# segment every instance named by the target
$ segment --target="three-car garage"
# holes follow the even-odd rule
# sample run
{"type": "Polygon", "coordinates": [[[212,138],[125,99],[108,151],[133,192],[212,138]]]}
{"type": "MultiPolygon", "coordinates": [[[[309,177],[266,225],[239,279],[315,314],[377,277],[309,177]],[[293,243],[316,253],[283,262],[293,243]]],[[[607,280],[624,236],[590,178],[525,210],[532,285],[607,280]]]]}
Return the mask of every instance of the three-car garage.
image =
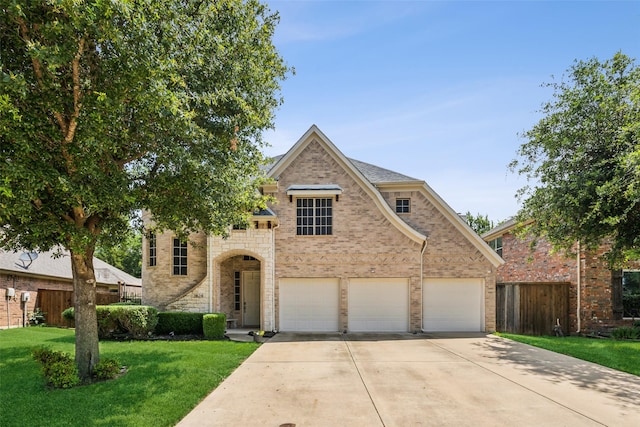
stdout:
{"type": "MultiPolygon", "coordinates": [[[[347,280],[344,286],[346,294],[346,315],[347,329],[351,332],[410,332],[410,315],[411,311],[410,280],[406,278],[352,278],[347,280]]],[[[340,331],[341,293],[339,278],[286,278],[279,281],[279,326],[281,331],[321,332],[340,331]]],[[[484,280],[477,278],[430,278],[424,280],[422,292],[422,307],[423,330],[430,332],[459,331],[484,331],[484,280]]]]}

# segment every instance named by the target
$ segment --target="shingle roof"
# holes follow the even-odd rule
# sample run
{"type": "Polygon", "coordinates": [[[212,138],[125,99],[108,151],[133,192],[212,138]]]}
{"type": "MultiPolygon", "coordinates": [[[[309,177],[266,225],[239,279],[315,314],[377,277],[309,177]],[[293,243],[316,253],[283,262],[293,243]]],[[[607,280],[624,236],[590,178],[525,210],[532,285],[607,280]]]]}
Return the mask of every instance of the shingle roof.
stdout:
{"type": "Polygon", "coordinates": [[[367,163],[353,159],[349,159],[356,168],[372,183],[408,182],[420,180],[386,169],[367,163]]]}
{"type": "MultiPolygon", "coordinates": [[[[368,181],[374,184],[379,183],[410,182],[421,181],[419,180],[375,165],[349,158],[347,159],[352,163],[354,167],[360,171],[368,181]]],[[[265,166],[265,170],[269,171],[284,155],[279,155],[271,158],[271,162],[265,166]]]]}
{"type": "MultiPolygon", "coordinates": [[[[69,253],[65,251],[60,252],[61,256],[54,255],[59,251],[53,250],[37,254],[38,257],[29,263],[29,261],[23,262],[19,260],[23,252],[0,251],[0,270],[7,272],[12,272],[37,276],[60,278],[71,280],[72,276],[71,261],[69,257],[69,253]]],[[[141,286],[142,281],[119,269],[95,257],[94,256],[93,261],[96,280],[99,284],[116,285],[121,281],[129,285],[141,286]]]]}

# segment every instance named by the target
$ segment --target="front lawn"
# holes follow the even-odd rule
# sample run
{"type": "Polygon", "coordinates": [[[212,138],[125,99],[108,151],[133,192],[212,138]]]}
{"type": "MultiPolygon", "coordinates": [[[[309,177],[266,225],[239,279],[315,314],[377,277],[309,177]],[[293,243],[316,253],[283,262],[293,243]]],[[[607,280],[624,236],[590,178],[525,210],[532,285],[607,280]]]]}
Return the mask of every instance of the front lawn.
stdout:
{"type": "Polygon", "coordinates": [[[31,356],[31,349],[41,346],[74,354],[74,331],[67,329],[32,327],[0,331],[0,427],[35,425],[66,426],[173,426],[212,390],[217,386],[259,346],[254,343],[240,343],[228,341],[160,341],[100,342],[101,357],[116,359],[128,368],[127,373],[118,379],[65,390],[47,390],[39,365],[31,356]]]}
{"type": "Polygon", "coordinates": [[[528,336],[503,333],[496,333],[496,335],[531,345],[574,357],[625,372],[640,376],[640,342],[608,339],[600,339],[577,337],[528,336]]]}

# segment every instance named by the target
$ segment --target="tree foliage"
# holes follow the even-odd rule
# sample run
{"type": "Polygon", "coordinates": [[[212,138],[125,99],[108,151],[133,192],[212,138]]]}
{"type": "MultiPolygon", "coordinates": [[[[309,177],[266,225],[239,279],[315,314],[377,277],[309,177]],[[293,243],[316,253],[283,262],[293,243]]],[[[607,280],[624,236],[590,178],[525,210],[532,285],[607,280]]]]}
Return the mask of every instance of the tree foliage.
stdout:
{"type": "Polygon", "coordinates": [[[0,246],[9,249],[48,249],[60,243],[71,252],[76,308],[76,356],[81,376],[88,377],[92,366],[99,361],[95,326],[95,280],[92,258],[97,243],[112,244],[126,236],[137,211],[151,211],[155,226],[185,235],[195,230],[223,234],[231,223],[241,223],[264,202],[255,192],[260,179],[262,131],[273,126],[273,113],[280,103],[280,83],[289,70],[271,42],[279,18],[256,0],[178,1],[129,0],[121,1],[50,0],[41,2],[0,0],[0,220],[3,226],[0,246]]]}
{"type": "Polygon", "coordinates": [[[627,250],[640,248],[640,70],[633,59],[618,52],[610,60],[602,61],[595,58],[585,61],[576,61],[561,82],[548,84],[554,91],[553,98],[542,106],[543,118],[531,129],[524,133],[525,141],[518,150],[519,158],[511,162],[512,169],[527,177],[531,184],[518,192],[524,203],[518,218],[523,221],[535,219],[528,228],[534,235],[547,237],[556,248],[568,250],[577,240],[592,247],[606,240],[614,244],[609,258],[612,263],[622,260],[627,250]]]}
{"type": "Polygon", "coordinates": [[[489,220],[488,214],[483,216],[479,213],[476,215],[472,215],[470,211],[468,211],[464,216],[466,222],[477,234],[481,235],[486,232],[492,229],[494,225],[493,221],[489,220]]]}
{"type": "Polygon", "coordinates": [[[137,278],[141,278],[142,262],[142,235],[140,231],[136,230],[132,230],[129,234],[119,242],[110,246],[101,245],[96,247],[95,256],[100,259],[120,269],[137,278]]]}

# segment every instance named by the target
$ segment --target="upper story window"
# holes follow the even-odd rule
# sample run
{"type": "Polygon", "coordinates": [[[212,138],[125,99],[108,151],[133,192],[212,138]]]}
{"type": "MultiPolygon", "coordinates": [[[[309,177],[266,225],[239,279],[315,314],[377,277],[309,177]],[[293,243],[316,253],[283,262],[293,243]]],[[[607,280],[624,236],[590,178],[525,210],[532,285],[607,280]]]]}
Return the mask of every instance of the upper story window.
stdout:
{"type": "Polygon", "coordinates": [[[499,237],[495,239],[488,242],[490,246],[498,255],[502,256],[503,252],[502,237],[499,237]]]}
{"type": "Polygon", "coordinates": [[[289,203],[295,200],[296,206],[296,235],[332,235],[333,219],[333,203],[338,202],[343,191],[339,185],[335,184],[295,184],[288,187],[286,193],[289,198],[289,203]]]}
{"type": "Polygon", "coordinates": [[[155,233],[149,233],[148,238],[148,263],[149,267],[156,266],[157,262],[157,244],[156,237],[155,233]]]}
{"type": "Polygon", "coordinates": [[[173,275],[187,275],[187,242],[177,238],[173,238],[173,275]]]}
{"type": "Polygon", "coordinates": [[[396,213],[410,213],[410,199],[406,198],[400,198],[396,199],[396,213]]]}
{"type": "Polygon", "coordinates": [[[332,235],[332,210],[333,198],[298,198],[296,201],[296,216],[297,222],[296,235],[332,235]]]}

